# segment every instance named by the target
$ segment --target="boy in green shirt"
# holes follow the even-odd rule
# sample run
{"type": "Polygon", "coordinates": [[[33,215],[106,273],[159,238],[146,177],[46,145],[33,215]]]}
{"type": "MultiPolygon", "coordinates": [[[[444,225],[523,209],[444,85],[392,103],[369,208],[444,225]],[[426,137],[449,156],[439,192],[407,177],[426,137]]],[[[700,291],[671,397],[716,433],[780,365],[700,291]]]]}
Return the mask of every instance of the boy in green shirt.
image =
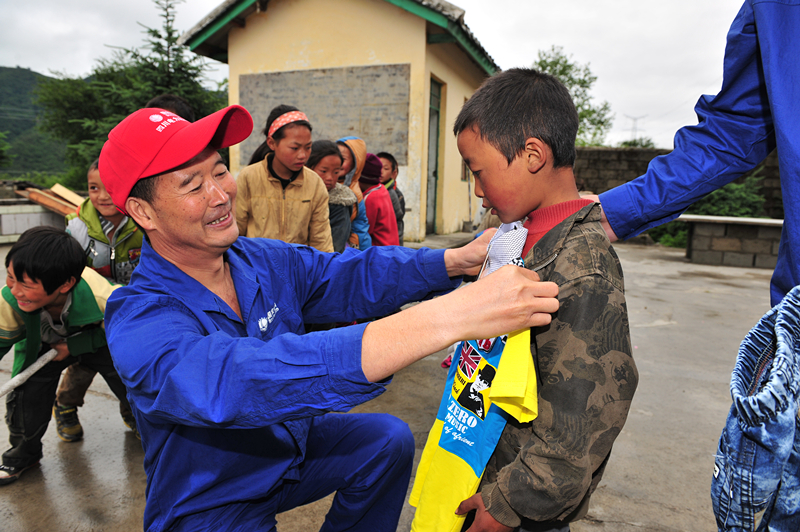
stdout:
{"type": "Polygon", "coordinates": [[[6,421],[9,429],[11,448],[3,453],[0,468],[0,486],[15,482],[23,471],[37,464],[42,456],[42,438],[47,428],[61,372],[73,363],[79,362],[101,374],[122,404],[129,409],[125,388],[114,368],[106,342],[104,326],[104,311],[107,298],[116,287],[91,269],[85,267],[86,259],[81,245],[64,231],[51,227],[41,226],[27,230],[6,255],[7,280],[0,297],[0,350],[15,345],[15,358],[12,374],[16,375],[52,348],[58,352],[56,357],[8,395],[6,401],[6,421]]]}

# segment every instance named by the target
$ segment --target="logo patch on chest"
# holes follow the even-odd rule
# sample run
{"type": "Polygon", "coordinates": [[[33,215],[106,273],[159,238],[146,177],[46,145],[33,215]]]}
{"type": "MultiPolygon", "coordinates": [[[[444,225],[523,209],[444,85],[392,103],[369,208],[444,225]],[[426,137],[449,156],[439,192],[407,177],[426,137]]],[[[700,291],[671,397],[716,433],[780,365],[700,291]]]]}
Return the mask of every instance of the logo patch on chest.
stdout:
{"type": "Polygon", "coordinates": [[[259,318],[258,322],[259,328],[261,332],[266,332],[269,326],[273,321],[279,310],[279,307],[277,307],[277,304],[273,304],[272,309],[268,313],[266,317],[259,318]]]}

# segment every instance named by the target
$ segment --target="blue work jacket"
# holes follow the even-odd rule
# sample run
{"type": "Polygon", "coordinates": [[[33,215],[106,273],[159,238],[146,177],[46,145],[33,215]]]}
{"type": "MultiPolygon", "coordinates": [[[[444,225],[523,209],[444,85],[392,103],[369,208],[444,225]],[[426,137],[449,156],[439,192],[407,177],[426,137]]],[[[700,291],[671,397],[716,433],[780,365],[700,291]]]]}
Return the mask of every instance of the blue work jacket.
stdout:
{"type": "Polygon", "coordinates": [[[616,235],[624,239],[673,219],[701,197],[728,183],[756,166],[777,146],[785,215],[777,265],[772,278],[771,295],[773,305],[777,304],[789,290],[800,282],[800,130],[800,0],[747,0],[735,18],[727,37],[722,88],[716,96],[702,96],[695,107],[699,121],[698,125],[681,128],[674,138],[674,151],[651,162],[644,176],[600,195],[602,206],[616,235]]]}
{"type": "Polygon", "coordinates": [[[332,411],[345,411],[382,393],[387,382],[370,383],[361,370],[361,343],[365,324],[304,335],[304,324],[348,321],[389,313],[404,304],[455,288],[459,281],[447,277],[442,251],[422,250],[416,252],[400,247],[373,248],[364,253],[351,250],[339,255],[267,239],[239,238],[225,254],[233,279],[243,320],[221,299],[144,244],[140,263],[129,285],[114,292],[106,309],[107,336],[115,365],[126,387],[144,447],[147,482],[144,524],[146,530],[165,530],[182,516],[230,504],[264,497],[283,480],[298,479],[298,466],[303,460],[311,417],[332,411]]]}

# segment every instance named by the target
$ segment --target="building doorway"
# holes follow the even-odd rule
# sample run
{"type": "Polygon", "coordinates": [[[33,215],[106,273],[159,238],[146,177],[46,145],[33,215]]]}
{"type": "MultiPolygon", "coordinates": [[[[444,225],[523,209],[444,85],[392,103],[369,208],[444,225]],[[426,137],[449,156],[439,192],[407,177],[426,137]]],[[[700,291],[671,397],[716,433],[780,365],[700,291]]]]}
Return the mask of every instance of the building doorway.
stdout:
{"type": "Polygon", "coordinates": [[[428,149],[427,180],[426,225],[426,234],[436,233],[436,215],[438,179],[438,169],[440,114],[442,85],[431,78],[430,85],[429,128],[428,149]]]}

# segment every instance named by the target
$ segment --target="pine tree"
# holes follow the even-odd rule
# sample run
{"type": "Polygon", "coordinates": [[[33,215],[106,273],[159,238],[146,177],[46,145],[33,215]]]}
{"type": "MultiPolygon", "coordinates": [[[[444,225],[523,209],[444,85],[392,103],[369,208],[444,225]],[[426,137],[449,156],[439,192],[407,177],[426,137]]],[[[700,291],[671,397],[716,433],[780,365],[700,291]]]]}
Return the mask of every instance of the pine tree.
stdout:
{"type": "Polygon", "coordinates": [[[160,29],[145,27],[145,44],[139,48],[117,48],[111,59],[100,59],[87,79],[74,78],[63,75],[41,82],[37,89],[37,102],[44,110],[40,127],[57,138],[66,140],[68,144],[66,157],[70,170],[64,184],[78,188],[85,187],[86,170],[91,162],[97,158],[110,130],[130,113],[145,106],[150,99],[161,94],[170,93],[184,98],[191,104],[197,117],[202,117],[222,108],[228,99],[225,85],[211,91],[202,86],[209,66],[204,58],[193,54],[177,43],[180,33],[174,26],[176,5],[185,0],[153,0],[163,21],[160,29]]]}

